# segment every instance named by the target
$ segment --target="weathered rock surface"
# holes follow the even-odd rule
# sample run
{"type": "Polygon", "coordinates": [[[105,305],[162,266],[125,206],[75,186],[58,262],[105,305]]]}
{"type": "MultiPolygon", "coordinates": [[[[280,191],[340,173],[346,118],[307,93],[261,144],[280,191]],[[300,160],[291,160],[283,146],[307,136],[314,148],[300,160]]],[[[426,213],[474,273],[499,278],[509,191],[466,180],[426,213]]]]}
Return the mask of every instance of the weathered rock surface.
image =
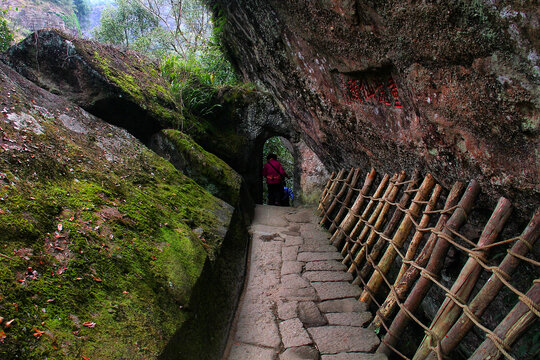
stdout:
{"type": "Polygon", "coordinates": [[[210,194],[124,130],[104,122],[73,104],[36,86],[0,62],[0,126],[2,133],[0,141],[0,246],[3,257],[0,263],[0,314],[5,319],[15,319],[0,347],[0,359],[32,359],[57,356],[60,350],[66,358],[82,357],[107,358],[111,355],[126,358],[156,357],[187,317],[186,309],[209,256],[217,253],[230,225],[233,211],[231,206],[210,194]],[[38,342],[31,332],[43,335],[38,342]]]}
{"type": "Polygon", "coordinates": [[[21,74],[44,89],[61,96],[108,122],[126,129],[134,136],[146,143],[150,136],[165,128],[176,128],[182,121],[186,121],[178,110],[167,84],[161,76],[158,65],[138,53],[129,51],[121,51],[115,47],[73,37],[56,30],[40,30],[9,49],[7,54],[9,64],[21,74]]]}
{"type": "Polygon", "coordinates": [[[433,173],[437,180],[448,187],[456,180],[479,179],[486,198],[493,204],[500,195],[513,199],[526,217],[539,205],[538,168],[540,93],[539,23],[540,9],[534,2],[506,1],[474,2],[462,1],[438,2],[318,0],[314,1],[244,0],[237,1],[209,0],[227,19],[222,33],[229,52],[245,78],[258,83],[272,93],[299,129],[302,138],[330,170],[355,166],[368,169],[372,166],[390,173],[404,169],[411,173],[416,166],[433,173]]]}
{"type": "Polygon", "coordinates": [[[325,326],[323,327],[308,328],[307,330],[317,345],[321,354],[336,354],[342,352],[369,352],[374,350],[380,342],[376,334],[370,330],[356,327],[344,326],[325,326]]]}
{"type": "Polygon", "coordinates": [[[222,160],[213,154],[206,151],[199,145],[188,135],[176,130],[166,129],[154,135],[151,140],[150,146],[154,151],[168,160],[178,169],[191,178],[208,191],[215,196],[223,200],[236,207],[242,199],[239,196],[250,197],[245,187],[246,186],[241,176],[222,160]],[[244,193],[240,192],[244,189],[244,193]]]}

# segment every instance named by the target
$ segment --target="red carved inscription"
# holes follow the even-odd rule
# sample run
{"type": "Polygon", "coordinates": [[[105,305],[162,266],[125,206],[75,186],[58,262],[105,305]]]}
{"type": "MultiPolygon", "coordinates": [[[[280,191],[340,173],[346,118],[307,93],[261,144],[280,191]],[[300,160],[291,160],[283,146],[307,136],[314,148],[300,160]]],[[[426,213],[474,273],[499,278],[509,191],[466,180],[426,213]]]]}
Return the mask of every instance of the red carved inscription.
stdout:
{"type": "Polygon", "coordinates": [[[403,108],[402,104],[399,98],[399,91],[395,82],[391,76],[387,81],[362,79],[360,80],[349,80],[343,81],[347,98],[347,102],[355,101],[361,103],[367,102],[369,101],[382,103],[389,106],[393,106],[397,108],[403,108]]]}

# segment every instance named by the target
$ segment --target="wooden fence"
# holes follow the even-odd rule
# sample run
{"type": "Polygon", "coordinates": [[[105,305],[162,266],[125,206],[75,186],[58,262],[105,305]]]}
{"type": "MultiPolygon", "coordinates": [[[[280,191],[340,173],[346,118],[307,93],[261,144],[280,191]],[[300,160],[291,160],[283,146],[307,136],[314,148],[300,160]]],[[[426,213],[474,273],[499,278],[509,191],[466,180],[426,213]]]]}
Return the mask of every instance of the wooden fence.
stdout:
{"type": "Polygon", "coordinates": [[[476,243],[459,232],[467,224],[475,224],[478,229],[478,220],[470,218],[480,186],[473,180],[466,186],[458,181],[447,193],[429,173],[422,179],[416,173],[409,179],[405,173],[379,175],[372,169],[361,184],[361,169],[333,173],[324,190],[319,206],[321,222],[332,233],[331,242],[344,254],[343,262],[354,277],[353,283],[360,285],[363,290],[359,300],[369,304],[377,311],[371,326],[383,338],[377,352],[413,360],[454,358],[453,351],[474,326],[483,336],[483,341],[469,358],[474,360],[506,358],[513,359],[512,345],[540,315],[540,281],[538,277],[540,266],[531,253],[540,233],[540,209],[536,210],[532,218],[520,235],[504,240],[496,241],[511,213],[511,202],[505,198],[500,198],[476,243]],[[503,288],[516,296],[515,304],[493,330],[482,316],[503,288]],[[420,305],[434,284],[445,297],[432,321],[421,320],[420,305]],[[466,255],[464,263],[458,267],[459,274],[451,279],[440,277],[449,253],[466,255]],[[409,327],[421,327],[425,335],[420,344],[415,344],[412,350],[399,341],[409,327]],[[518,265],[525,267],[532,282],[527,290],[514,284],[512,276],[518,265]]]}

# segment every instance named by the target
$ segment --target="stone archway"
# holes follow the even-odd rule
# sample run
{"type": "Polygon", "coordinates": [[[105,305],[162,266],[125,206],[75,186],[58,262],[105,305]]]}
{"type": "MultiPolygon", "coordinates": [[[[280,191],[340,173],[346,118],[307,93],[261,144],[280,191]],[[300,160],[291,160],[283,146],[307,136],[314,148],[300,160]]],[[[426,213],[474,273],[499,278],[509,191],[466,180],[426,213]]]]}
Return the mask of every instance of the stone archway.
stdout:
{"type": "MultiPolygon", "coordinates": [[[[296,176],[298,168],[296,165],[298,158],[295,146],[287,138],[279,136],[269,137],[264,143],[263,150],[261,154],[261,158],[259,162],[263,168],[266,161],[266,155],[270,153],[276,154],[279,161],[288,175],[288,177],[285,181],[287,187],[291,189],[295,195],[297,194],[298,186],[298,182],[294,180],[298,178],[298,176],[296,176]]],[[[262,202],[265,202],[267,194],[265,183],[265,179],[262,178],[263,190],[262,202]]],[[[294,198],[296,201],[296,196],[294,198]]]]}
{"type": "Polygon", "coordinates": [[[263,204],[263,189],[262,168],[263,148],[265,143],[269,138],[277,136],[287,140],[289,149],[294,157],[294,180],[295,196],[301,202],[313,202],[321,192],[316,189],[323,188],[328,176],[326,169],[317,156],[300,136],[290,117],[284,114],[283,109],[278,105],[273,97],[265,93],[256,91],[240,91],[233,89],[224,89],[220,96],[220,107],[215,115],[214,134],[201,139],[197,139],[204,148],[223,159],[245,179],[247,189],[255,203],[263,204]]]}

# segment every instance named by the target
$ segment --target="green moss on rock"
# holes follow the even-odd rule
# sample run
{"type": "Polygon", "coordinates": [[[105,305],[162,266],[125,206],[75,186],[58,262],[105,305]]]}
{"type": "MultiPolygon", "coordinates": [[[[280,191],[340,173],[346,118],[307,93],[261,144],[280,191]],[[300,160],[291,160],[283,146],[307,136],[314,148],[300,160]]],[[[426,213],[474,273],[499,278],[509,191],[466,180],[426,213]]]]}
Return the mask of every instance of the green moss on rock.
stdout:
{"type": "Polygon", "coordinates": [[[186,307],[207,259],[218,251],[232,213],[230,206],[213,196],[124,131],[107,124],[52,94],[41,92],[5,66],[0,65],[0,100],[8,111],[1,126],[3,135],[0,157],[0,285],[0,315],[7,321],[14,319],[10,328],[0,327],[6,336],[0,350],[0,358],[49,359],[70,359],[85,356],[94,359],[121,358],[140,359],[155,358],[173,334],[189,317],[186,307]]]}
{"type": "Polygon", "coordinates": [[[235,206],[238,202],[242,180],[241,176],[222,160],[213,154],[206,151],[199,145],[188,135],[176,130],[168,129],[160,132],[155,138],[153,142],[153,148],[164,157],[169,158],[174,165],[211,193],[216,196],[235,206]]]}

